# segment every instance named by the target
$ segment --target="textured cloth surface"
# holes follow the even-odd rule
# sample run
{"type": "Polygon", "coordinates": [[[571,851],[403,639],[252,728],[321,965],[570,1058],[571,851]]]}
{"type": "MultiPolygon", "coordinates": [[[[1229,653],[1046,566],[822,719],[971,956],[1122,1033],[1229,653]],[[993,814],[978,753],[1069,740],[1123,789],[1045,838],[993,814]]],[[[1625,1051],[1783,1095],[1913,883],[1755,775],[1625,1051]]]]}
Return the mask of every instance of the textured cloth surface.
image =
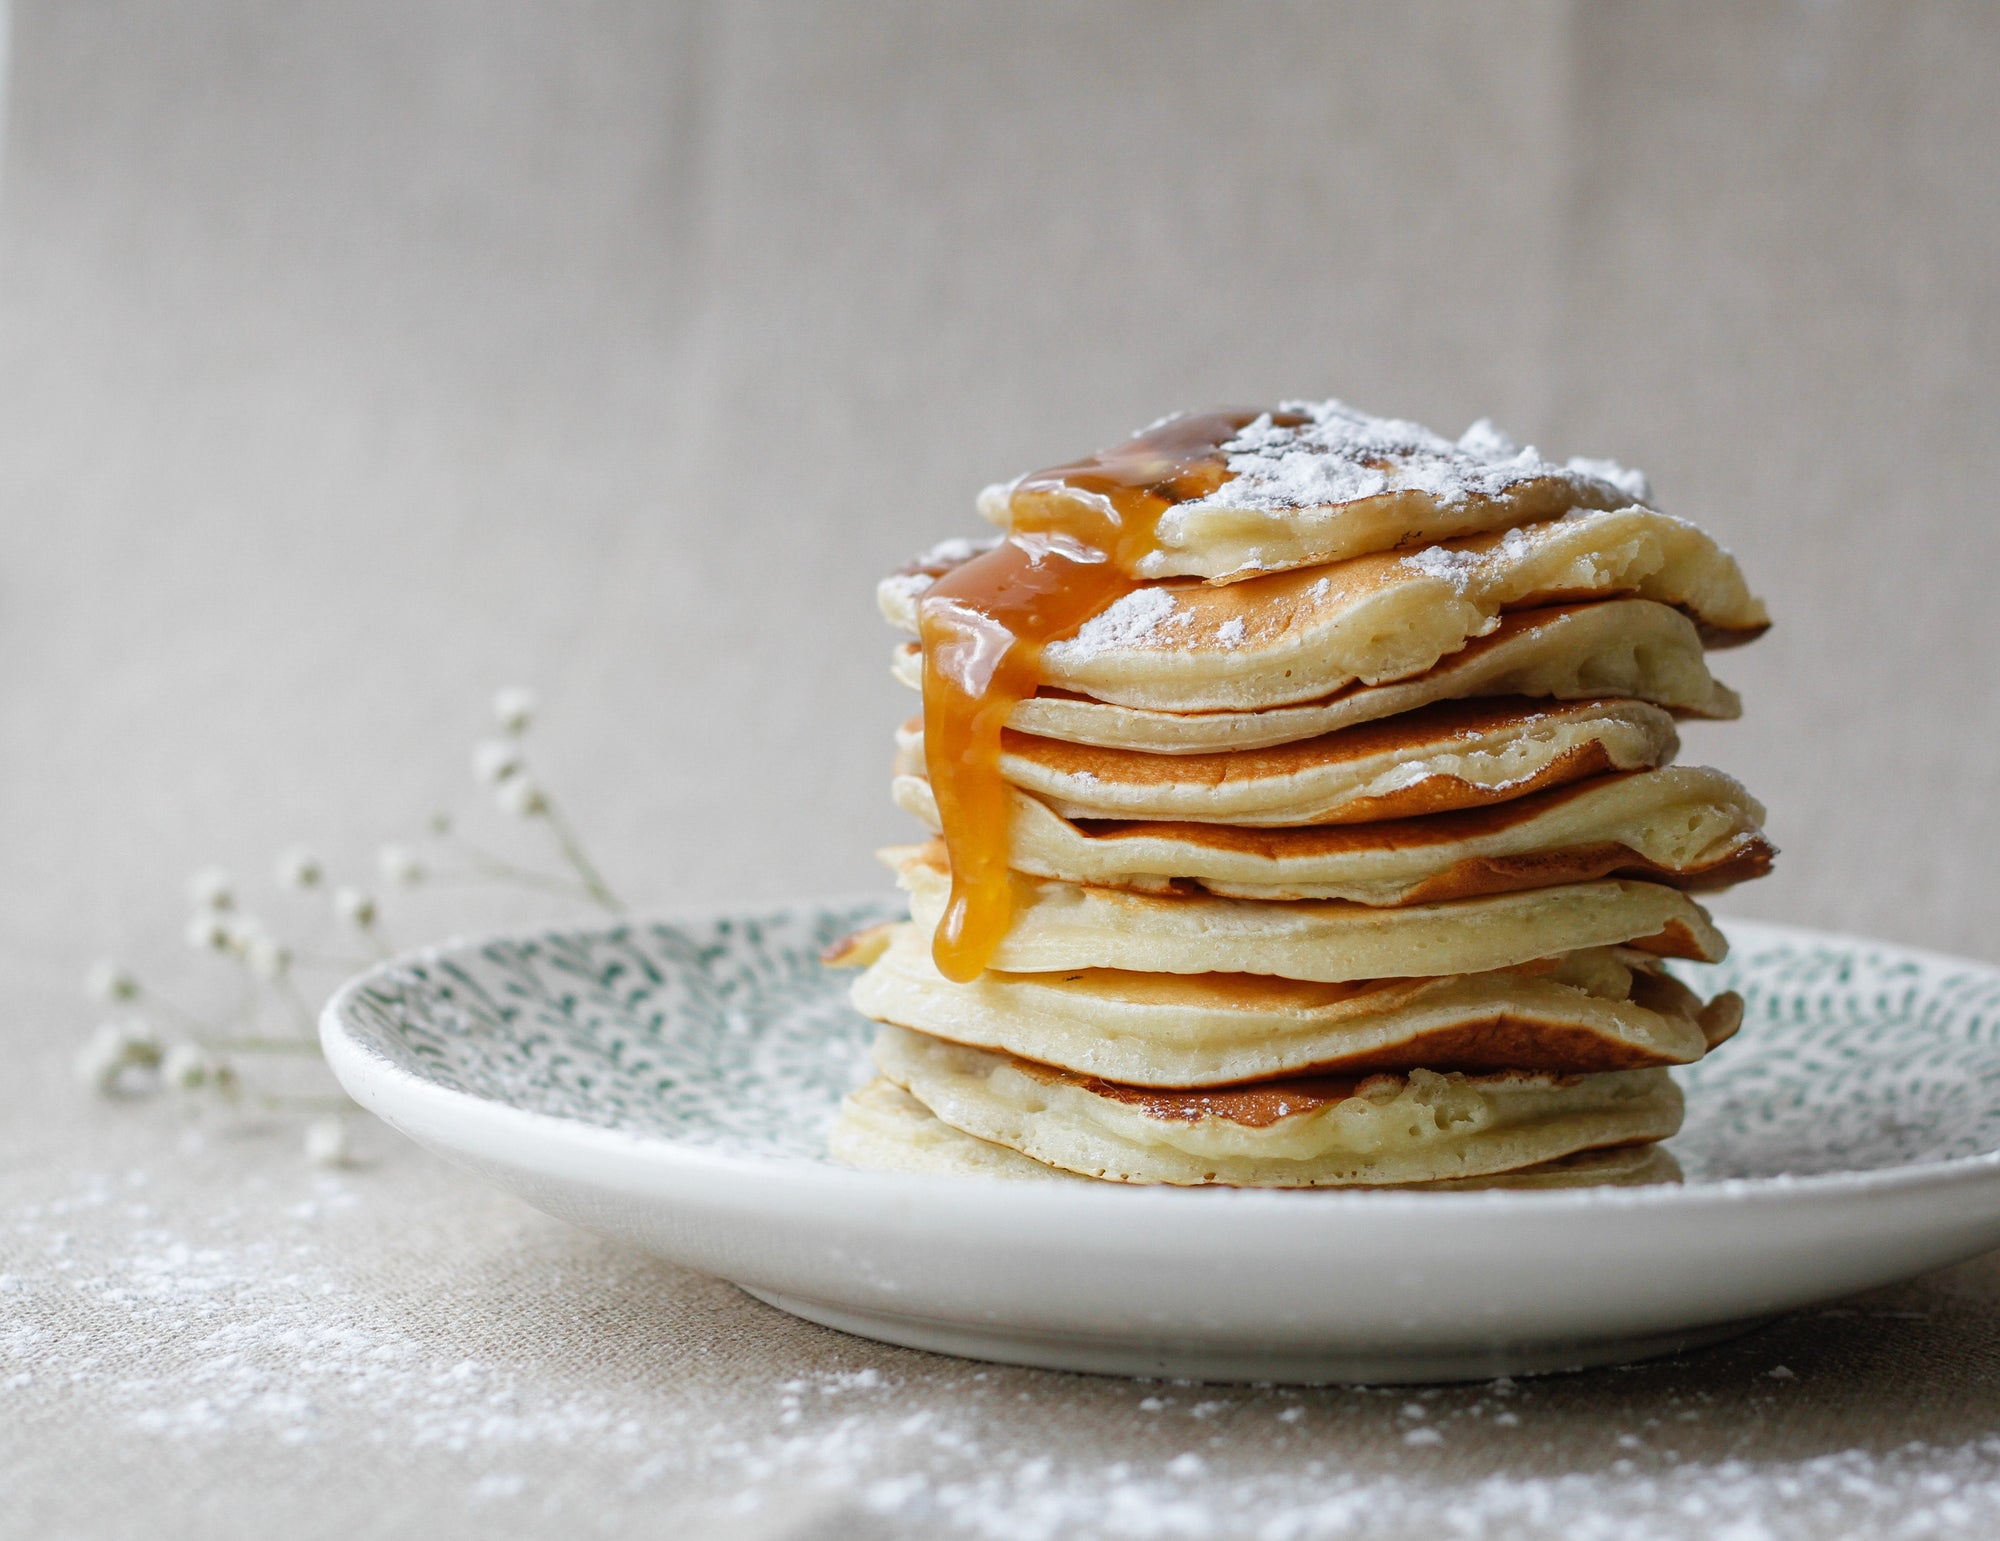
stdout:
{"type": "MultiPolygon", "coordinates": [[[[306,1168],[295,1127],[180,1126],[172,1109],[92,1103],[66,1065],[92,1020],[72,984],[100,952],[177,981],[183,875],[210,860],[251,876],[300,839],[354,872],[456,784],[488,690],[518,680],[546,693],[547,769],[621,890],[650,906],[886,886],[867,853],[913,829],[884,797],[890,731],[908,702],[886,678],[873,581],[913,550],[979,528],[971,498],[984,482],[1079,453],[1174,407],[1332,393],[1454,433],[1482,414],[1551,455],[1613,455],[1732,546],[1779,621],[1770,638],[1715,662],[1746,699],[1741,723],[1689,726],[1686,761],[1727,767],[1771,806],[1779,872],[1718,907],[1997,958],[1991,744],[2000,668],[1989,628],[2000,341],[2000,11],[1972,3],[1186,5],[638,4],[17,0],[0,196],[0,1048],[0,1536],[691,1534],[722,1536],[1930,1536],[2000,1532],[2000,1264],[1986,1260],[1681,1361],[1496,1388],[1300,1392],[1140,1384],[975,1366],[847,1339],[546,1220],[375,1129],[351,1171],[306,1168]]],[[[395,940],[536,918],[535,905],[435,894],[395,940]]]]}
{"type": "Polygon", "coordinates": [[[4,1535],[348,1536],[362,1534],[822,1537],[1613,1537],[1978,1536],[2000,1529],[2000,1267],[1993,1258],[1776,1325],[1686,1359],[1551,1378],[1454,1387],[1300,1390],[1139,1382],[986,1366],[872,1344],[790,1319],[725,1285],[575,1233],[378,1132],[357,1169],[330,1176],[301,1169],[290,1141],[250,1133],[189,1148],[152,1116],[107,1108],[9,1128],[0,1166],[0,1486],[4,1535]]]}

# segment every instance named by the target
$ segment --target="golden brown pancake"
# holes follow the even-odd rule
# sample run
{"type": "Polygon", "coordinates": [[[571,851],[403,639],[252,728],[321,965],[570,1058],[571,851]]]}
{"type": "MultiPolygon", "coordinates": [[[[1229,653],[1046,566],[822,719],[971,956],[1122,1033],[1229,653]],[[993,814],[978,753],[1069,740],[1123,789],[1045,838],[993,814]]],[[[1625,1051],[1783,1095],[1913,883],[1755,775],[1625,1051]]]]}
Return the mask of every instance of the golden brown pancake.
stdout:
{"type": "MultiPolygon", "coordinates": [[[[1673,719],[1660,708],[1632,700],[1553,702],[1501,697],[1436,705],[1316,738],[1259,749],[1171,756],[1069,743],[1005,731],[1000,771],[1008,782],[1045,800],[1057,813],[1072,819],[1163,819],[1255,826],[1365,823],[1493,804],[1608,772],[1652,769],[1670,761],[1679,744],[1673,719]]],[[[913,719],[899,739],[899,770],[922,766],[921,728],[913,719]]]]}
{"type": "Polygon", "coordinates": [[[873,1049],[878,1069],[942,1121],[963,1132],[1082,1175],[1124,1182],[1289,1187],[1390,1185],[1468,1178],[1521,1169],[1583,1151],[1665,1139],[1679,1128],[1682,1099],[1665,1070],[1644,1069],[1571,1077],[1514,1072],[1472,1077],[1413,1069],[1409,1074],[1293,1079],[1241,1087],[1182,1091],[1130,1088],[885,1025],[873,1049]]]}
{"type": "MultiPolygon", "coordinates": [[[[1420,675],[1473,639],[1495,630],[1504,611],[1629,595],[1686,610],[1713,646],[1750,640],[1769,626],[1763,603],[1751,595],[1734,560],[1697,527],[1647,509],[1586,513],[1436,545],[1406,554],[1387,552],[1217,587],[1180,579],[1148,584],[1127,595],[1042,653],[1042,684],[1113,704],[1165,711],[1257,710],[1317,700],[1356,683],[1376,684],[1420,675]]],[[[884,581],[877,597],[890,621],[915,635],[918,599],[936,575],[913,568],[884,581]]]]}
{"type": "MultiPolygon", "coordinates": [[[[1695,891],[1712,891],[1767,874],[1776,853],[1760,829],[1764,809],[1731,777],[1701,766],[1592,778],[1484,808],[1372,823],[1280,828],[1252,828],[1189,822],[1067,819],[1039,799],[1017,791],[1010,805],[1010,866],[1024,874],[1145,892],[1197,892],[1264,900],[1341,899],[1372,905],[1419,903],[1614,877],[1648,879],[1695,891]]],[[[928,782],[914,773],[893,780],[895,801],[934,830],[940,825],[928,782]]]]}
{"type": "Polygon", "coordinates": [[[1155,578],[1189,574],[1220,582],[1265,571],[1317,564],[1555,517],[1575,508],[1616,508],[1648,500],[1644,477],[1602,460],[1551,464],[1481,420],[1455,443],[1413,422],[1381,418],[1330,400],[1287,402],[1217,438],[1202,467],[1162,458],[1150,444],[1181,418],[1167,420],[1098,456],[986,489],[978,501],[981,514],[1006,528],[1037,530],[1061,524],[1060,501],[1078,495],[1077,482],[1116,468],[1122,480],[1199,487],[1203,495],[1183,498],[1161,514],[1134,576],[1155,578]],[[1159,463],[1137,478],[1130,474],[1134,460],[1159,463]]]}
{"type": "MultiPolygon", "coordinates": [[[[975,1138],[949,1126],[887,1077],[877,1076],[845,1099],[829,1139],[829,1153],[836,1162],[860,1169],[925,1175],[1084,1183],[1094,1180],[1032,1159],[1009,1147],[975,1138]]],[[[1682,1181],[1681,1169],[1665,1145],[1635,1144],[1591,1150],[1502,1174],[1401,1186],[1394,1191],[1467,1191],[1493,1188],[1530,1189],[1649,1185],[1682,1181]]]]}
{"type": "Polygon", "coordinates": [[[1163,974],[1094,969],[1042,974],[986,973],[966,984],[938,974],[922,933],[905,924],[853,987],[853,1005],[867,1016],[943,1038],[1138,1087],[1212,1086],[1301,1074],[1398,1071],[1414,1067],[1472,1072],[1523,1069],[1578,1073],[1693,1062],[1735,1030],[1742,1004],[1732,995],[1707,1005],[1643,954],[1601,947],[1500,971],[1435,978],[1316,983],[1252,974],[1163,974]]]}
{"type": "MultiPolygon", "coordinates": [[[[1043,973],[1102,967],[1149,974],[1249,973],[1328,982],[1485,972],[1589,947],[1625,945],[1661,956],[1719,962],[1728,946],[1704,910],[1680,891],[1660,884],[1619,880],[1557,886],[1428,904],[1378,908],[1338,901],[1269,902],[1199,895],[1147,894],[1015,876],[1013,924],[987,967],[1009,973],[1043,973]]],[[[936,843],[881,852],[912,897],[912,920],[928,938],[945,911],[951,880],[942,845],[936,843]]]]}
{"type": "MultiPolygon", "coordinates": [[[[1007,725],[1020,732],[1072,742],[1172,754],[1259,748],[1307,739],[1448,700],[1493,696],[1633,699],[1659,705],[1679,716],[1725,719],[1739,715],[1740,700],[1708,672],[1696,626],[1678,611],[1649,600],[1617,599],[1507,613],[1497,628],[1413,679],[1377,686],[1352,686],[1319,701],[1249,712],[1161,712],[1114,705],[1047,689],[1015,705],[1007,725]]],[[[896,679],[913,689],[921,689],[921,650],[913,643],[900,646],[893,662],[896,679]]]]}

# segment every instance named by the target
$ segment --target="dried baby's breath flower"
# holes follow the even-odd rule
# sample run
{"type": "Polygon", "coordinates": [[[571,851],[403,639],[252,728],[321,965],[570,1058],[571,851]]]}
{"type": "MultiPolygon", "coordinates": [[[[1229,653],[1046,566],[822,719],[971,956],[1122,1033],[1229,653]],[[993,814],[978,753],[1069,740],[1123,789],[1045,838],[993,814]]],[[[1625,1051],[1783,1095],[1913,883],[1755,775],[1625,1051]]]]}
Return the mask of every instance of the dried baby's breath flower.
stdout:
{"type": "Polygon", "coordinates": [[[517,817],[527,818],[546,814],[548,810],[547,798],[538,784],[525,775],[516,774],[500,784],[496,792],[496,801],[502,810],[517,817]]]}
{"type": "Polygon", "coordinates": [[[476,778],[487,784],[498,786],[522,773],[525,765],[519,749],[513,742],[502,740],[489,740],[476,745],[473,757],[473,767],[476,778]]]}
{"type": "Polygon", "coordinates": [[[378,910],[375,900],[365,892],[351,887],[342,887],[334,892],[333,903],[335,911],[343,920],[360,929],[367,930],[374,926],[378,917],[378,910]]]}
{"type": "Polygon", "coordinates": [[[539,702],[533,691],[520,687],[506,687],[496,692],[492,702],[493,717],[504,732],[517,736],[525,732],[531,725],[539,702]]]}
{"type": "MultiPolygon", "coordinates": [[[[190,1009],[108,959],[90,969],[85,985],[93,998],[109,1003],[141,1001],[181,1037],[168,1049],[142,1019],[106,1022],[76,1051],[75,1068],[90,1085],[109,1096],[128,1098],[172,1088],[179,1092],[274,1112],[303,1114],[329,1105],[327,1098],[269,1092],[243,1071],[274,1057],[319,1054],[312,1018],[324,971],[357,967],[356,951],[387,959],[394,951],[376,895],[357,887],[332,887],[329,870],[312,850],[294,845],[277,856],[274,875],[282,888],[325,892],[332,912],[363,944],[328,952],[305,936],[296,950],[243,908],[237,888],[222,868],[204,867],[187,884],[194,911],[184,930],[189,946],[243,967],[234,1007],[190,1009]]],[[[437,846],[384,844],[375,855],[383,891],[421,883],[487,883],[563,895],[620,915],[625,907],[604,881],[566,817],[567,807],[551,797],[530,769],[521,739],[535,724],[539,702],[528,690],[512,687],[496,692],[491,704],[496,729],[473,753],[473,770],[503,811],[537,823],[539,836],[561,861],[555,871],[461,837],[452,813],[440,808],[424,825],[437,846]]],[[[305,1154],[325,1166],[348,1162],[350,1125],[329,1117],[305,1131],[305,1154]]]]}
{"type": "Polygon", "coordinates": [[[188,897],[198,907],[213,910],[227,910],[234,907],[235,899],[234,886],[227,872],[219,867],[209,866],[199,870],[190,877],[187,887],[188,897]]]}
{"type": "Polygon", "coordinates": [[[135,977],[114,961],[103,958],[94,963],[86,975],[85,987],[88,997],[107,1003],[126,1002],[137,998],[141,988],[135,977]]]}
{"type": "Polygon", "coordinates": [[[198,1091],[212,1079],[214,1067],[208,1054],[196,1044],[182,1042],[171,1045],[160,1060],[161,1081],[170,1089],[185,1092],[198,1091]]]}
{"type": "Polygon", "coordinates": [[[246,957],[253,946],[270,940],[269,932],[260,919],[250,915],[224,915],[219,922],[226,937],[226,949],[240,957],[246,957]]]}
{"type": "Polygon", "coordinates": [[[253,973],[268,980],[276,980],[283,977],[291,968],[292,952],[268,934],[259,934],[249,939],[243,950],[244,961],[253,973]]]}
{"type": "Polygon", "coordinates": [[[202,910],[189,919],[184,935],[188,946],[198,951],[228,952],[232,943],[232,931],[224,916],[213,910],[202,910]]]}
{"type": "Polygon", "coordinates": [[[279,856],[276,866],[277,881],[284,887],[302,891],[316,888],[324,882],[324,867],[318,857],[306,847],[292,847],[279,856]]]}
{"type": "Polygon", "coordinates": [[[346,1122],[338,1117],[326,1117],[314,1121],[306,1128],[303,1141],[304,1151],[309,1161],[318,1166],[335,1167],[346,1165],[351,1157],[351,1146],[346,1122]]]}
{"type": "Polygon", "coordinates": [[[149,1025],[140,1018],[103,1023],[76,1053],[74,1067],[79,1077],[103,1095],[114,1095],[123,1090],[127,1071],[150,1071],[160,1065],[162,1056],[159,1040],[149,1025]]]}

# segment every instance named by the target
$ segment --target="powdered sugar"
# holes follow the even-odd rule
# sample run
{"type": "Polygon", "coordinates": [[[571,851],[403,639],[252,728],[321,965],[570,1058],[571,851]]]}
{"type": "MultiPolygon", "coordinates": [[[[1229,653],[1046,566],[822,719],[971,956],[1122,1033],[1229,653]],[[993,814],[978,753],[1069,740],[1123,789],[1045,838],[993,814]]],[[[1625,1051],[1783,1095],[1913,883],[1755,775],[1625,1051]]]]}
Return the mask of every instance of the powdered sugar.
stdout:
{"type": "MultiPolygon", "coordinates": [[[[441,1316],[418,1296],[385,1288],[379,1244],[365,1261],[357,1247],[374,1216],[407,1212],[410,1191],[360,1175],[244,1181],[207,1194],[204,1220],[186,1219],[191,1183],[173,1201],[138,1173],[85,1178],[64,1196],[0,1211],[0,1255],[10,1287],[0,1319],[0,1380],[10,1432],[43,1430],[60,1406],[161,1503],[224,1497],[264,1506],[271,1528],[319,1534],[290,1488],[330,1463],[411,1503],[418,1473],[438,1513],[489,1515],[607,1534],[963,1536],[982,1541],[1243,1537],[1258,1541],[1551,1538],[1578,1541],[1816,1541],[1831,1534],[1913,1538],[2000,1533],[2000,1446],[1961,1382],[1925,1414],[1929,1443],[1897,1440],[1899,1366],[1952,1330],[1918,1310],[1839,1308],[1693,1359],[1532,1382],[1392,1390],[1204,1386],[1043,1374],[880,1348],[794,1324],[721,1287],[541,1224],[450,1238],[454,1299],[488,1303],[441,1316]],[[551,1293],[491,1292],[493,1267],[530,1236],[542,1253],[519,1281],[549,1277],[551,1293]],[[1811,1404],[1836,1444],[1788,1433],[1811,1404]],[[565,1354],[537,1333],[552,1314],[573,1321],[565,1354]],[[651,1319],[647,1361],[634,1365],[633,1321],[651,1319]]],[[[28,1467],[38,1489],[59,1469],[81,1483],[75,1463],[28,1467]]],[[[416,1254],[432,1243],[410,1233],[398,1245],[416,1254]]],[[[1917,1285],[1898,1304],[1927,1304],[1917,1285]]]]}
{"type": "Polygon", "coordinates": [[[1565,463],[1568,470],[1606,483],[1618,489],[1635,503],[1650,504],[1652,500],[1651,482],[1643,471],[1624,467],[1615,461],[1596,458],[1572,457],[1565,463]]]}
{"type": "Polygon", "coordinates": [[[940,541],[911,561],[908,567],[933,574],[945,572],[997,547],[1003,537],[996,535],[977,538],[953,537],[940,541]]]}
{"type": "Polygon", "coordinates": [[[917,602],[942,575],[982,554],[995,548],[1003,537],[996,535],[989,538],[973,539],[958,537],[943,540],[904,564],[900,569],[880,580],[877,586],[878,606],[891,623],[914,629],[917,602]]]}
{"type": "Polygon", "coordinates": [[[1222,448],[1232,479],[1215,492],[1170,511],[1162,523],[1166,530],[1186,511],[1246,509],[1274,512],[1336,506],[1399,491],[1421,494],[1448,508],[1476,498],[1499,496],[1528,481],[1567,481],[1592,502],[1604,502],[1607,496],[1642,502],[1646,495],[1646,479],[1609,461],[1574,459],[1562,465],[1543,460],[1532,446],[1520,446],[1485,418],[1473,424],[1455,443],[1412,421],[1373,416],[1335,400],[1315,402],[1287,401],[1278,410],[1308,418],[1302,425],[1281,426],[1267,412],[1247,425],[1222,448]]]}
{"type": "Polygon", "coordinates": [[[1172,592],[1160,586],[1147,586],[1128,592],[1084,624],[1073,638],[1050,644],[1045,655],[1064,664],[1076,664],[1112,652],[1138,645],[1152,639],[1163,626],[1172,624],[1176,607],[1172,592]]]}
{"type": "Polygon", "coordinates": [[[1483,562],[1483,554],[1435,546],[1422,549],[1403,558],[1400,565],[1424,576],[1447,581],[1462,591],[1483,562]]]}

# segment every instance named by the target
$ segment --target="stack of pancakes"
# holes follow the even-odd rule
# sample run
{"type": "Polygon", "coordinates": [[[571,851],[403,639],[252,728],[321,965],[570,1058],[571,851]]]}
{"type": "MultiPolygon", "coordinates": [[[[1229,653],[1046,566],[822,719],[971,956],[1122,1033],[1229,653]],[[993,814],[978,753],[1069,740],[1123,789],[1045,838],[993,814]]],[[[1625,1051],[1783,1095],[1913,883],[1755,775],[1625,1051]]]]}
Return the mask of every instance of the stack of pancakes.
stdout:
{"type": "Polygon", "coordinates": [[[1481,423],[1457,441],[1327,402],[1168,420],[1098,457],[987,490],[980,509],[1006,532],[997,544],[949,543],[882,583],[882,610],[908,633],[894,669],[927,703],[899,736],[893,796],[939,838],[885,853],[911,897],[912,920],[851,938],[836,961],[867,965],[852,998],[881,1028],[876,1079],[848,1100],[832,1141],[837,1159],[875,1168],[1272,1187],[1659,1180],[1673,1169],[1655,1143],[1679,1128],[1682,1100],[1667,1068],[1697,1060],[1736,1030],[1738,999],[1702,1000],[1662,968],[1665,959],[1719,960],[1726,944],[1691,893],[1763,875],[1773,859],[1757,802],[1721,771],[1674,766],[1677,717],[1734,718],[1738,698],[1709,674],[1706,650],[1752,639],[1769,624],[1732,558],[1696,526],[1652,509],[1644,479],[1604,461],[1547,462],[1481,423]]]}

